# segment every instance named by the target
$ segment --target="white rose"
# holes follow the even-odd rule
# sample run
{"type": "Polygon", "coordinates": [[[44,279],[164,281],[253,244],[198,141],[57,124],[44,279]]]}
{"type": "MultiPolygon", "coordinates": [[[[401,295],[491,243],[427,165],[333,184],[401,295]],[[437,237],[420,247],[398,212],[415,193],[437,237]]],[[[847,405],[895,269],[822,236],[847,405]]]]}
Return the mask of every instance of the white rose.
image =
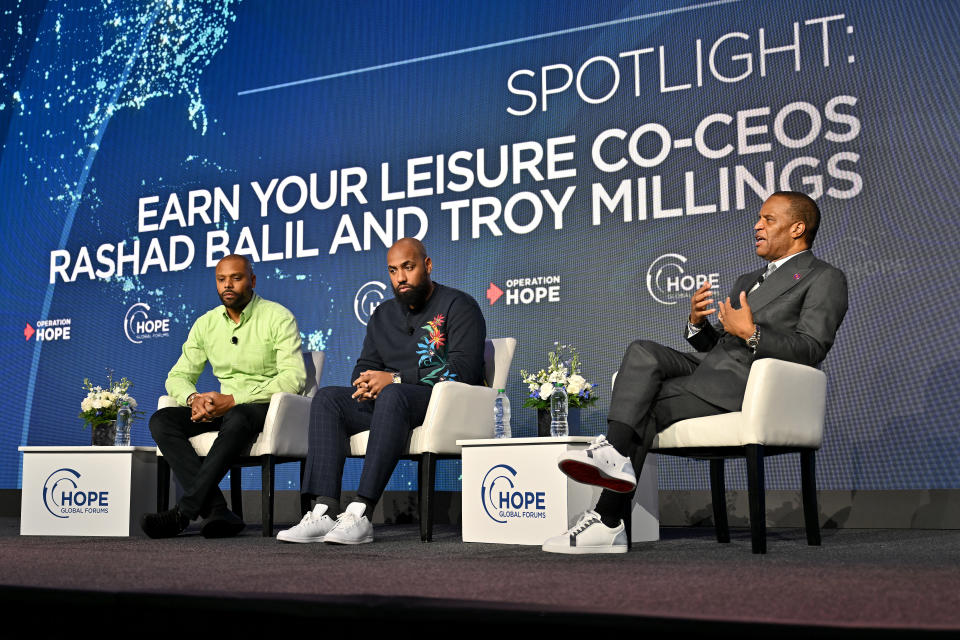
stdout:
{"type": "Polygon", "coordinates": [[[554,390],[554,385],[549,382],[540,385],[539,394],[542,399],[549,399],[552,394],[554,390]]]}
{"type": "Polygon", "coordinates": [[[81,409],[84,413],[93,409],[93,401],[89,398],[85,398],[81,403],[81,409]]]}
{"type": "Polygon", "coordinates": [[[569,378],[567,386],[567,390],[569,394],[574,395],[578,394],[584,387],[587,381],[581,376],[576,374],[569,378]]]}

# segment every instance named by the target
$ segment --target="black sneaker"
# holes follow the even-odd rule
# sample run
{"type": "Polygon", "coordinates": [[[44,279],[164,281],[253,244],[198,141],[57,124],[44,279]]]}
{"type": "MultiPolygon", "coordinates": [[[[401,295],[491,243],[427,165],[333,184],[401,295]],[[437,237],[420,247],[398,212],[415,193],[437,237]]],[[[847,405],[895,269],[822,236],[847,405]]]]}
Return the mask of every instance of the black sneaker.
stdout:
{"type": "Polygon", "coordinates": [[[220,538],[231,537],[236,535],[243,531],[246,525],[242,519],[229,509],[222,509],[224,510],[215,512],[202,523],[201,528],[202,535],[206,538],[220,538]]]}
{"type": "Polygon", "coordinates": [[[145,534],[151,538],[164,538],[175,537],[185,530],[189,524],[190,519],[181,513],[178,506],[169,510],[157,513],[148,513],[143,515],[140,522],[141,528],[145,534]]]}

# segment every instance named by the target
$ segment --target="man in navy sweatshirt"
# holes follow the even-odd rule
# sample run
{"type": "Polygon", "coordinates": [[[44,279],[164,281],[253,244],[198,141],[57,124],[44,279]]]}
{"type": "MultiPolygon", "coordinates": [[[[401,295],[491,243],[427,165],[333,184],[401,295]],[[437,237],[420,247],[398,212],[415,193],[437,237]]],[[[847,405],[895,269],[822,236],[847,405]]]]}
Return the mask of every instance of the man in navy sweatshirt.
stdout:
{"type": "Polygon", "coordinates": [[[448,379],[470,384],[482,384],[486,324],[477,302],[469,294],[431,282],[432,262],[422,243],[409,237],[398,240],[387,252],[387,264],[395,297],[380,305],[370,319],[360,356],[352,374],[352,387],[323,387],[312,400],[308,453],[301,491],[315,499],[315,506],[297,525],[278,534],[278,540],[289,542],[325,542],[339,544],[372,543],[374,531],[369,519],[405,447],[411,430],[422,424],[434,384],[448,379]],[[340,490],[349,437],[366,430],[370,432],[357,498],[340,512],[340,490]]]}

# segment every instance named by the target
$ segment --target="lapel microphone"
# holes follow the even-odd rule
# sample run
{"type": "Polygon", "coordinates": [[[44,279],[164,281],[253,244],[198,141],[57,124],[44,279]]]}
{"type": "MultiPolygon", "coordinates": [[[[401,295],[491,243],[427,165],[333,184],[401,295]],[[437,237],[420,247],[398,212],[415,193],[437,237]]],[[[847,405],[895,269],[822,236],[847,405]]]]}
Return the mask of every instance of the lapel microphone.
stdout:
{"type": "Polygon", "coordinates": [[[239,341],[239,340],[237,336],[233,336],[231,339],[231,343],[234,345],[238,345],[239,341]]]}

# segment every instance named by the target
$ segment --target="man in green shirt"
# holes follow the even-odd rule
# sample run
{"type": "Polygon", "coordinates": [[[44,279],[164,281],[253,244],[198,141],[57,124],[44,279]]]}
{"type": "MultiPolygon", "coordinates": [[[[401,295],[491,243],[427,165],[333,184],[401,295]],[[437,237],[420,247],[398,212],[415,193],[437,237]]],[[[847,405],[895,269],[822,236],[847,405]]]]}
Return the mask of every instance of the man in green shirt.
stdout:
{"type": "Polygon", "coordinates": [[[223,476],[262,431],[271,396],[277,392],[301,393],[306,379],[299,332],[294,315],[281,305],[261,298],[253,292],[256,281],[250,262],[244,256],[230,255],[220,260],[216,268],[217,289],[222,305],[202,315],[194,324],[182,349],[182,354],[170,372],[165,384],[167,392],[183,405],[159,410],[150,419],[150,431],[184,491],[178,504],[168,511],[143,515],[140,527],[152,538],[173,537],[182,532],[193,518],[203,517],[202,534],[209,538],[237,535],[244,527],[243,521],[228,508],[218,486],[223,476]],[[207,456],[200,459],[189,442],[189,438],[214,429],[220,431],[207,456]],[[220,391],[199,392],[195,385],[207,362],[220,383],[220,391]]]}

